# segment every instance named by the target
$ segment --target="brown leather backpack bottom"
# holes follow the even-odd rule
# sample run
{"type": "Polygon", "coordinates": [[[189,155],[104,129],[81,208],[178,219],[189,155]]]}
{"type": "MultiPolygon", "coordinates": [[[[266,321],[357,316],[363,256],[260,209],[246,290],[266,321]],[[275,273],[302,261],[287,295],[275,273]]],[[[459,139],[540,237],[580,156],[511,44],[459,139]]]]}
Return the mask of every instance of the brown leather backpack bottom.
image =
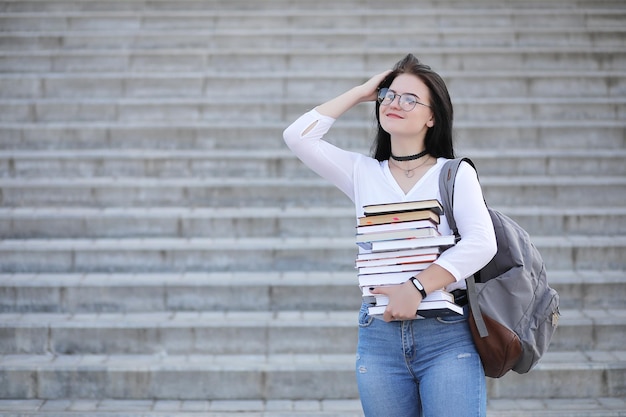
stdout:
{"type": "Polygon", "coordinates": [[[478,331],[472,313],[469,316],[469,323],[475,345],[481,358],[486,376],[494,378],[499,378],[512,369],[519,360],[522,354],[522,344],[517,334],[484,314],[482,315],[489,333],[487,337],[481,338],[478,331]]]}

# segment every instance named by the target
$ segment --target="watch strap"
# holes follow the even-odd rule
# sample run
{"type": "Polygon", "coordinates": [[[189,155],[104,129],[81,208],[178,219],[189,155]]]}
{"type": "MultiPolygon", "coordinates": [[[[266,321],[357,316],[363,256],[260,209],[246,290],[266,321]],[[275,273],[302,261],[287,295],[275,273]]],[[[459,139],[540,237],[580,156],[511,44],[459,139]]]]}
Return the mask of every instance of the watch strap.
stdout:
{"type": "Polygon", "coordinates": [[[427,294],[423,286],[419,280],[415,277],[414,277],[410,279],[415,288],[419,291],[423,299],[427,297],[427,294]]]}

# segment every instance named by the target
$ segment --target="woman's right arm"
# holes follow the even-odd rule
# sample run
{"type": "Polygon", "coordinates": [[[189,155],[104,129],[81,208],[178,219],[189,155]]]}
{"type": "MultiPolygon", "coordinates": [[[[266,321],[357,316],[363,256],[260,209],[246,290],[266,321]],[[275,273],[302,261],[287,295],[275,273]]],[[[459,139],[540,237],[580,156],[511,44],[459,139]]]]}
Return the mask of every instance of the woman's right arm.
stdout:
{"type": "Polygon", "coordinates": [[[386,71],[373,77],[362,85],[357,86],[317,107],[313,110],[301,116],[282,133],[287,145],[302,162],[319,175],[328,180],[353,199],[353,168],[356,161],[361,155],[353,152],[345,151],[330,144],[322,139],[337,118],[359,103],[376,99],[378,86],[390,72],[386,71]]]}

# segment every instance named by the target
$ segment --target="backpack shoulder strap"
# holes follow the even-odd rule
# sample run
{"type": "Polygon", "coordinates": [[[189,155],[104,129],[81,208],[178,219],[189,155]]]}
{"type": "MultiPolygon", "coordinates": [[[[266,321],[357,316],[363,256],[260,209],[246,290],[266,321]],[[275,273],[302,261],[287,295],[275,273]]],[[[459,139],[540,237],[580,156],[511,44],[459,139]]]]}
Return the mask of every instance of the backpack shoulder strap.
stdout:
{"type": "Polygon", "coordinates": [[[449,225],[454,234],[458,239],[459,235],[458,230],[453,214],[454,196],[454,188],[456,175],[461,163],[464,161],[470,164],[475,169],[474,163],[468,158],[455,158],[447,161],[442,168],[439,179],[439,188],[445,215],[449,225]]]}
{"type": "MultiPolygon", "coordinates": [[[[445,163],[441,171],[439,179],[439,188],[445,215],[450,228],[456,237],[460,237],[454,217],[453,207],[454,201],[454,187],[456,175],[460,165],[464,160],[468,163],[476,170],[474,163],[468,158],[459,158],[449,160],[445,163]]],[[[478,304],[478,296],[474,276],[470,276],[466,280],[468,300],[475,323],[480,336],[485,338],[489,334],[478,304]]]]}

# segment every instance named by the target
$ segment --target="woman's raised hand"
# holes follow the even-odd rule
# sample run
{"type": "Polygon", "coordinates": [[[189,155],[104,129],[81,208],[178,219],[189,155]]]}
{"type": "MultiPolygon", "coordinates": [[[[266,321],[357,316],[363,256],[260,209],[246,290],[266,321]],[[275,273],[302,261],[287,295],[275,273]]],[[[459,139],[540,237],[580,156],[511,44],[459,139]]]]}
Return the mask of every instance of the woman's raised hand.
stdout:
{"type": "Polygon", "coordinates": [[[362,91],[363,101],[376,101],[378,93],[378,87],[384,80],[393,70],[387,70],[373,76],[367,81],[359,86],[362,91]]]}
{"type": "Polygon", "coordinates": [[[364,83],[358,86],[354,87],[348,91],[316,107],[317,111],[322,114],[333,118],[337,118],[354,106],[362,102],[373,101],[377,100],[377,90],[379,85],[389,74],[392,70],[388,70],[372,77],[364,83]]]}

